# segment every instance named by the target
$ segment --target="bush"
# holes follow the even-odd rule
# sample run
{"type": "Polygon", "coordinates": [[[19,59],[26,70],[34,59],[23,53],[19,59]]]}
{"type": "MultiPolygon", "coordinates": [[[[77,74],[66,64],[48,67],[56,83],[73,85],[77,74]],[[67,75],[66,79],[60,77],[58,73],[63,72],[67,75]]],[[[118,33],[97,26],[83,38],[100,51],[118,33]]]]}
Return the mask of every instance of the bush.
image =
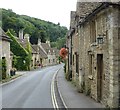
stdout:
{"type": "Polygon", "coordinates": [[[7,68],[6,64],[6,60],[4,56],[2,59],[2,79],[5,79],[7,75],[6,74],[7,68]]]}

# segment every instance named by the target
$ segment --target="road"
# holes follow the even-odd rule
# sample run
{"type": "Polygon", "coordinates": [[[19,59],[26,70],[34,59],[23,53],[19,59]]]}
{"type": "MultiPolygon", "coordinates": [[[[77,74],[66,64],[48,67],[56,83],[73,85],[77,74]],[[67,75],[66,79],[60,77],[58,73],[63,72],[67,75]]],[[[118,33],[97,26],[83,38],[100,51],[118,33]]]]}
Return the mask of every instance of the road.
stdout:
{"type": "Polygon", "coordinates": [[[46,67],[46,68],[34,71],[28,72],[21,77],[14,81],[10,83],[3,86],[2,87],[2,108],[53,108],[52,100],[51,95],[51,85],[52,79],[54,75],[59,68],[61,68],[62,65],[58,65],[56,66],[46,67]]]}

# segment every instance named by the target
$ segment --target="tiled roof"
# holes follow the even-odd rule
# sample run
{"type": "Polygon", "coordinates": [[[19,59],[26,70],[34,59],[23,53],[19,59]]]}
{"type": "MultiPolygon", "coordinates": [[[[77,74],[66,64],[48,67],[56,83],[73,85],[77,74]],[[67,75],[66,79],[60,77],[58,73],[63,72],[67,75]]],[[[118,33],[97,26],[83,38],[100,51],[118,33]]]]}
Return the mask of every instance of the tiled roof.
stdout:
{"type": "Polygon", "coordinates": [[[47,44],[49,43],[41,43],[41,45],[48,54],[50,48],[52,48],[47,44]]]}
{"type": "Polygon", "coordinates": [[[97,9],[102,7],[103,6],[107,6],[107,4],[110,5],[120,5],[120,0],[116,0],[119,2],[77,2],[77,8],[76,15],[79,16],[79,22],[84,22],[85,20],[84,19],[88,18],[89,20],[89,15],[93,14],[93,11],[94,13],[97,9]]]}
{"type": "Polygon", "coordinates": [[[33,45],[31,45],[32,49],[32,53],[35,54],[37,54],[37,52],[33,45]]]}
{"type": "Polygon", "coordinates": [[[38,54],[39,52],[38,48],[39,49],[38,45],[32,45],[32,47],[34,50],[34,52],[35,50],[38,54]]]}
{"type": "Polygon", "coordinates": [[[81,19],[93,12],[93,11],[103,3],[99,2],[77,2],[77,9],[76,13],[81,19]]]}
{"type": "Polygon", "coordinates": [[[41,58],[47,58],[47,56],[44,51],[40,48],[40,54],[41,58]]]}
{"type": "Polygon", "coordinates": [[[47,58],[47,56],[44,51],[39,47],[41,46],[36,45],[32,45],[33,49],[38,53],[39,53],[41,58],[47,58]]]}
{"type": "Polygon", "coordinates": [[[0,38],[1,36],[2,40],[11,41],[10,37],[6,35],[6,34],[0,26],[0,38]]]}
{"type": "Polygon", "coordinates": [[[27,46],[27,41],[28,43],[27,39],[21,39],[17,38],[17,40],[25,49],[27,46]]]}
{"type": "Polygon", "coordinates": [[[57,48],[51,48],[48,43],[41,43],[42,47],[43,47],[47,54],[49,54],[49,50],[50,52],[50,54],[53,55],[55,54],[57,57],[59,54],[58,50],[59,51],[57,48]]]}

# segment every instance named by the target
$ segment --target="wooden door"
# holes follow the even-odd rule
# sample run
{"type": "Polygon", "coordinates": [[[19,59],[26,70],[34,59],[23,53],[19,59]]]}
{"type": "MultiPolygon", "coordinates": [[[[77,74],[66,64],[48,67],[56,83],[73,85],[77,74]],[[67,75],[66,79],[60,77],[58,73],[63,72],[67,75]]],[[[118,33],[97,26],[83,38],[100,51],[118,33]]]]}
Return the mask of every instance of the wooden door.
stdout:
{"type": "Polygon", "coordinates": [[[97,93],[98,101],[100,102],[102,98],[102,88],[103,74],[103,54],[98,54],[97,57],[97,93]]]}

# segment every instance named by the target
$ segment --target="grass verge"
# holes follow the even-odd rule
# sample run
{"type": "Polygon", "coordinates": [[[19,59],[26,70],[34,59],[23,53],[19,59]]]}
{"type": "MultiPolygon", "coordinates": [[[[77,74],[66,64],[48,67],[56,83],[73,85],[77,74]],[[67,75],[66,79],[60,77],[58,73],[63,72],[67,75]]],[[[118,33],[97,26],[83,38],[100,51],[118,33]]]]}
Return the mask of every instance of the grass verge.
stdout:
{"type": "Polygon", "coordinates": [[[13,76],[10,76],[0,82],[1,83],[5,83],[17,78],[23,75],[20,74],[17,74],[13,76]]]}

